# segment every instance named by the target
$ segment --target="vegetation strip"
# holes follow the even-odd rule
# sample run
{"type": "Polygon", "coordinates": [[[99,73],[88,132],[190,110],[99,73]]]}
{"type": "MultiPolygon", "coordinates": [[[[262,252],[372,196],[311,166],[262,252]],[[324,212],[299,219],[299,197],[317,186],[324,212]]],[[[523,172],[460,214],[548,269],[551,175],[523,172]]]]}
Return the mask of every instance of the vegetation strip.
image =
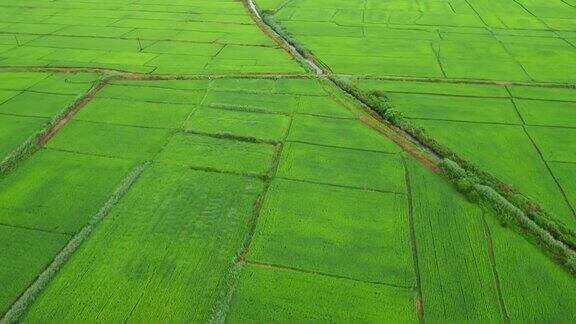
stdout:
{"type": "Polygon", "coordinates": [[[102,219],[107,216],[112,209],[120,200],[147,167],[149,163],[145,163],[134,168],[116,189],[107,202],[102,207],[78,233],[74,235],[65,247],[56,256],[52,262],[37,278],[9,309],[0,321],[0,324],[18,322],[27,309],[36,299],[41,294],[43,290],[57,274],[58,272],[73,255],[90,235],[102,219]]]}
{"type": "Polygon", "coordinates": [[[238,141],[242,142],[253,143],[265,144],[274,145],[278,145],[280,142],[272,140],[259,139],[259,138],[247,136],[241,136],[228,133],[216,133],[218,134],[202,132],[191,130],[185,129],[183,133],[203,136],[215,138],[220,139],[225,139],[238,141]]]}
{"type": "Polygon", "coordinates": [[[289,42],[284,36],[285,34],[280,30],[278,25],[273,24],[273,22],[268,14],[261,15],[253,0],[243,0],[243,1],[255,23],[263,32],[265,34],[271,38],[300,62],[304,62],[306,66],[312,69],[316,74],[318,76],[325,74],[324,67],[320,67],[315,61],[308,56],[307,51],[297,44],[299,43],[295,41],[289,42]]]}
{"type": "Polygon", "coordinates": [[[576,276],[576,252],[574,251],[575,237],[573,231],[561,226],[561,224],[545,219],[541,219],[539,214],[533,214],[536,218],[532,219],[523,211],[511,203],[504,197],[491,187],[481,184],[475,176],[470,174],[456,163],[446,158],[442,163],[442,167],[446,176],[456,185],[457,189],[468,197],[473,201],[480,201],[495,210],[496,214],[503,225],[510,226],[536,244],[545,252],[560,263],[567,271],[576,276]]]}

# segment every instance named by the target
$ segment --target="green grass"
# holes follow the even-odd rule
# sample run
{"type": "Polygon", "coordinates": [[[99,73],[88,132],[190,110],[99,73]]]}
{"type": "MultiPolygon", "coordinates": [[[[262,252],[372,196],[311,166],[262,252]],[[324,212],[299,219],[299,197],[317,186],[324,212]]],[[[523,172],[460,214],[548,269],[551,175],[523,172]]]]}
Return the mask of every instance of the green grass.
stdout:
{"type": "Polygon", "coordinates": [[[186,129],[199,132],[214,134],[228,134],[236,136],[248,137],[266,140],[282,140],[288,130],[290,122],[289,117],[283,115],[267,114],[249,112],[207,108],[205,107],[198,107],[185,125],[186,129]]]}
{"type": "Polygon", "coordinates": [[[76,96],[68,95],[60,95],[29,92],[24,92],[0,105],[0,113],[24,116],[39,117],[52,117],[74,102],[76,96]]]}
{"type": "Polygon", "coordinates": [[[100,123],[95,123],[76,120],[71,120],[57,134],[48,144],[47,147],[62,150],[86,154],[143,161],[141,160],[151,159],[163,146],[169,135],[169,130],[143,128],[100,123]]]}
{"type": "Polygon", "coordinates": [[[573,89],[567,88],[546,88],[542,87],[522,86],[510,86],[510,92],[515,98],[528,99],[552,100],[565,101],[569,101],[576,102],[576,93],[573,89]]]}
{"type": "Polygon", "coordinates": [[[496,97],[507,98],[509,95],[505,88],[500,86],[451,83],[421,82],[370,80],[357,80],[357,86],[366,91],[382,91],[390,94],[399,93],[448,95],[457,96],[484,97],[496,97]]]}
{"type": "Polygon", "coordinates": [[[465,79],[476,79],[499,80],[524,81],[530,81],[531,77],[525,72],[522,66],[512,59],[497,59],[493,60],[488,58],[481,60],[470,59],[464,60],[447,60],[442,62],[442,65],[448,78],[465,79]],[[482,69],[478,69],[478,66],[482,66],[482,69]]]}
{"type": "Polygon", "coordinates": [[[269,93],[273,93],[276,85],[278,81],[273,79],[232,79],[225,78],[221,79],[215,79],[210,82],[210,88],[219,91],[248,92],[269,93]]]}
{"type": "Polygon", "coordinates": [[[322,96],[326,94],[320,85],[320,81],[313,79],[277,79],[275,85],[275,93],[287,93],[303,95],[314,96],[322,96]]]}
{"type": "Polygon", "coordinates": [[[265,96],[259,94],[243,92],[232,92],[210,91],[204,101],[204,104],[216,107],[220,107],[243,110],[254,111],[259,111],[282,114],[289,114],[297,110],[299,105],[297,97],[290,95],[285,95],[281,94],[265,96]]]}
{"type": "Polygon", "coordinates": [[[96,97],[143,101],[180,104],[193,104],[200,103],[204,95],[204,91],[187,91],[184,89],[173,89],[168,86],[164,87],[142,87],[136,84],[114,84],[107,86],[98,93],[96,97]]]}
{"type": "Polygon", "coordinates": [[[95,98],[75,116],[75,120],[97,122],[131,126],[136,126],[173,129],[180,126],[192,110],[191,105],[153,103],[120,99],[100,98],[95,98]]]}
{"type": "Polygon", "coordinates": [[[298,111],[299,113],[333,117],[352,118],[353,114],[345,107],[328,97],[324,96],[306,96],[301,98],[301,105],[298,111]]]}
{"type": "Polygon", "coordinates": [[[284,266],[371,282],[385,283],[403,286],[415,286],[415,280],[408,231],[407,199],[400,195],[341,188],[286,180],[274,180],[265,201],[248,258],[248,260],[284,266]]]}
{"type": "Polygon", "coordinates": [[[42,230],[66,233],[74,233],[82,227],[97,211],[134,164],[125,160],[112,159],[61,152],[50,150],[45,150],[36,154],[0,182],[0,223],[42,230]]]}
{"type": "Polygon", "coordinates": [[[384,153],[327,147],[296,143],[288,143],[284,149],[278,172],[278,176],[296,180],[309,181],[336,185],[395,192],[404,192],[404,178],[401,160],[397,155],[384,153]]]}
{"type": "Polygon", "coordinates": [[[44,125],[48,123],[48,119],[40,118],[33,118],[17,116],[4,115],[0,115],[0,160],[2,160],[11,152],[18,148],[22,144],[31,136],[41,129],[44,125]]]}
{"type": "Polygon", "coordinates": [[[20,91],[14,90],[0,90],[0,105],[1,105],[12,98],[20,94],[20,91]]]}
{"type": "Polygon", "coordinates": [[[259,267],[248,264],[243,269],[240,281],[232,299],[229,313],[226,321],[231,323],[242,322],[280,322],[319,323],[348,322],[376,323],[381,322],[383,318],[393,322],[416,323],[417,319],[414,304],[414,291],[407,289],[384,286],[288,270],[259,267]]]}
{"type": "Polygon", "coordinates": [[[8,226],[0,225],[0,255],[2,255],[2,261],[0,264],[0,284],[2,288],[0,291],[0,313],[5,313],[11,304],[16,300],[23,290],[27,288],[41,271],[50,263],[52,259],[68,240],[69,236],[61,234],[51,233],[8,226]]]}
{"type": "Polygon", "coordinates": [[[88,73],[63,74],[55,73],[28,88],[29,91],[46,92],[46,93],[57,94],[76,95],[87,92],[98,78],[98,74],[88,73]]]}
{"type": "Polygon", "coordinates": [[[543,127],[529,126],[528,131],[541,151],[544,159],[548,161],[571,162],[576,162],[576,129],[568,128],[559,128],[543,127]]]}
{"type": "Polygon", "coordinates": [[[183,54],[193,56],[206,56],[211,57],[215,55],[222,50],[223,46],[216,44],[204,44],[190,43],[182,42],[182,43],[171,41],[158,41],[152,45],[145,48],[144,51],[148,53],[167,54],[183,54]]]}
{"type": "Polygon", "coordinates": [[[544,255],[535,247],[529,244],[519,235],[498,225],[491,216],[487,214],[487,220],[489,224],[493,243],[497,271],[499,275],[503,299],[509,316],[512,322],[545,322],[568,323],[573,321],[573,308],[576,301],[576,284],[573,277],[544,255]]]}
{"type": "Polygon", "coordinates": [[[576,178],[576,164],[572,163],[557,163],[551,162],[549,164],[552,171],[555,177],[558,181],[563,189],[573,209],[576,210],[576,182],[572,180],[576,178]]]}
{"type": "Polygon", "coordinates": [[[160,321],[179,322],[186,321],[201,322],[206,321],[217,298],[222,279],[241,248],[247,232],[247,223],[252,213],[252,204],[262,187],[258,180],[242,177],[200,172],[172,166],[158,165],[145,171],[113,212],[105,218],[96,230],[47,288],[27,314],[25,321],[56,321],[63,322],[89,321],[97,318],[103,321],[160,321]]]}
{"type": "Polygon", "coordinates": [[[516,102],[517,107],[525,122],[529,125],[551,126],[570,127],[576,127],[576,102],[549,101],[533,100],[526,100],[518,99],[516,102]]]}
{"type": "MultiPolygon", "coordinates": [[[[4,69],[60,68],[57,73],[0,72],[0,159],[10,154],[29,138],[29,148],[0,179],[0,313],[20,297],[8,315],[28,310],[24,322],[423,322],[509,322],[539,322],[573,322],[576,300],[574,279],[526,237],[498,224],[489,210],[468,201],[439,176],[426,169],[380,133],[365,125],[368,114],[330,78],[317,78],[256,24],[244,1],[129,1],[83,2],[3,0],[0,7],[0,66],[4,69]],[[108,82],[43,148],[36,151],[32,136],[100,80],[108,82]],[[133,167],[150,160],[141,176],[120,195],[112,194],[133,167]],[[82,227],[83,243],[56,258],[55,268],[45,268],[57,252],[82,227]],[[84,227],[96,215],[107,214],[99,223],[84,227]],[[100,67],[103,73],[74,73],[100,67]],[[29,286],[41,272],[41,284],[29,286]]],[[[424,127],[431,138],[526,195],[573,228],[575,195],[576,57],[574,0],[435,2],[316,0],[255,0],[269,23],[304,54],[338,77],[350,95],[366,89],[370,105],[395,108],[384,117],[424,127]]],[[[461,189],[467,184],[462,180],[455,185],[461,189]]],[[[520,199],[512,190],[509,199],[520,199]]]]}
{"type": "Polygon", "coordinates": [[[29,88],[48,77],[51,74],[47,73],[35,73],[31,72],[27,73],[15,72],[4,72],[0,74],[0,89],[7,90],[20,90],[29,88]]]}
{"type": "Polygon", "coordinates": [[[187,98],[185,93],[176,91],[164,91],[164,89],[169,90],[206,90],[209,86],[209,81],[201,79],[197,80],[191,79],[193,80],[114,80],[110,82],[111,85],[118,86],[128,86],[131,88],[117,88],[114,92],[118,93],[122,92],[121,89],[128,89],[128,92],[133,89],[136,94],[131,93],[128,95],[134,96],[138,99],[146,101],[162,101],[163,98],[168,97],[181,97],[185,100],[187,98]],[[133,88],[139,88],[144,90],[141,98],[137,96],[137,89],[133,88]]]}
{"type": "Polygon", "coordinates": [[[191,167],[214,169],[220,171],[255,174],[263,175],[271,168],[275,151],[275,146],[267,144],[245,142],[228,139],[215,138],[207,136],[191,134],[176,134],[170,140],[166,146],[157,157],[158,161],[191,167]]]}
{"type": "Polygon", "coordinates": [[[495,278],[492,271],[482,217],[484,213],[481,209],[470,203],[439,176],[411,161],[408,163],[412,190],[414,228],[418,254],[418,262],[424,306],[424,321],[429,322],[461,321],[480,322],[499,322],[503,320],[499,305],[495,278]]]}
{"type": "Polygon", "coordinates": [[[335,119],[311,116],[297,115],[294,120],[287,140],[305,142],[315,144],[336,146],[346,148],[370,150],[395,153],[400,151],[400,148],[381,134],[356,120],[340,119],[335,119]]]}
{"type": "Polygon", "coordinates": [[[406,94],[391,93],[387,95],[394,109],[400,111],[406,118],[433,119],[477,122],[500,123],[521,124],[521,121],[512,102],[508,99],[457,97],[438,95],[406,94]]]}
{"type": "Polygon", "coordinates": [[[45,131],[51,121],[56,119],[63,112],[70,108],[79,96],[89,90],[94,80],[94,75],[81,73],[71,76],[56,74],[36,74],[22,73],[18,74],[8,73],[0,73],[0,79],[9,76],[14,77],[6,83],[13,84],[14,90],[0,90],[0,162],[23,146],[28,141],[33,142],[38,134],[45,131]]]}
{"type": "Polygon", "coordinates": [[[407,76],[445,78],[528,81],[570,83],[575,82],[574,69],[576,49],[566,40],[557,36],[556,30],[573,30],[572,12],[569,4],[555,5],[542,1],[526,4],[479,1],[472,7],[455,4],[431,4],[417,5],[391,1],[384,3],[362,3],[294,0],[281,5],[270,0],[260,4],[264,9],[271,10],[280,9],[272,16],[288,34],[332,70],[340,74],[384,76],[407,76]]]}

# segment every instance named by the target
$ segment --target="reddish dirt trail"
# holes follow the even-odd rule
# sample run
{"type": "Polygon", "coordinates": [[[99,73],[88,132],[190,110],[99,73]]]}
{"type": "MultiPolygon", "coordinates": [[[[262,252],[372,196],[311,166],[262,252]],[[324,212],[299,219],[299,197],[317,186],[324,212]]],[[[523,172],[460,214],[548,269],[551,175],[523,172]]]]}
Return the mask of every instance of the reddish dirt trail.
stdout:
{"type": "Polygon", "coordinates": [[[70,119],[79,111],[90,102],[97,93],[107,85],[107,81],[99,81],[82,97],[77,101],[75,103],[72,109],[68,110],[68,112],[61,118],[58,121],[45,135],[38,139],[37,147],[43,148],[48,142],[63,126],[67,124],[70,119]]]}

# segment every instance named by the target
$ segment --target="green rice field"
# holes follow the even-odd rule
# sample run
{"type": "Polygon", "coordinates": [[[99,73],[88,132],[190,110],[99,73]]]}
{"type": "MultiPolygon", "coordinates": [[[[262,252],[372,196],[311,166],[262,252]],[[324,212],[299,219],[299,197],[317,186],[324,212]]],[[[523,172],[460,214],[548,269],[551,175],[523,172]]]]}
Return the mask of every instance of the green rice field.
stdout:
{"type": "Polygon", "coordinates": [[[576,0],[449,0],[445,1],[243,0],[111,0],[97,1],[1,0],[0,5],[0,323],[576,323],[576,0]]]}

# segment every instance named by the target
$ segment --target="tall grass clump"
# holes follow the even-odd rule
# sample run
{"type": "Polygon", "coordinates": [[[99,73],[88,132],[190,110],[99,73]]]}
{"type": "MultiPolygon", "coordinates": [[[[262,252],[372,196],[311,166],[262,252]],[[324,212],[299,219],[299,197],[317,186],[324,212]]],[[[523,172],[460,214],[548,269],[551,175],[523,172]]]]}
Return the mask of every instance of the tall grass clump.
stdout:
{"type": "Polygon", "coordinates": [[[454,184],[456,188],[470,199],[494,210],[496,215],[503,226],[511,227],[537,245],[559,262],[572,274],[576,276],[576,255],[572,246],[574,243],[573,237],[569,236],[562,232],[562,229],[553,226],[543,227],[535,221],[526,213],[508,200],[492,187],[482,184],[480,179],[475,174],[464,169],[457,163],[449,159],[443,159],[440,165],[445,176],[454,184]]]}

